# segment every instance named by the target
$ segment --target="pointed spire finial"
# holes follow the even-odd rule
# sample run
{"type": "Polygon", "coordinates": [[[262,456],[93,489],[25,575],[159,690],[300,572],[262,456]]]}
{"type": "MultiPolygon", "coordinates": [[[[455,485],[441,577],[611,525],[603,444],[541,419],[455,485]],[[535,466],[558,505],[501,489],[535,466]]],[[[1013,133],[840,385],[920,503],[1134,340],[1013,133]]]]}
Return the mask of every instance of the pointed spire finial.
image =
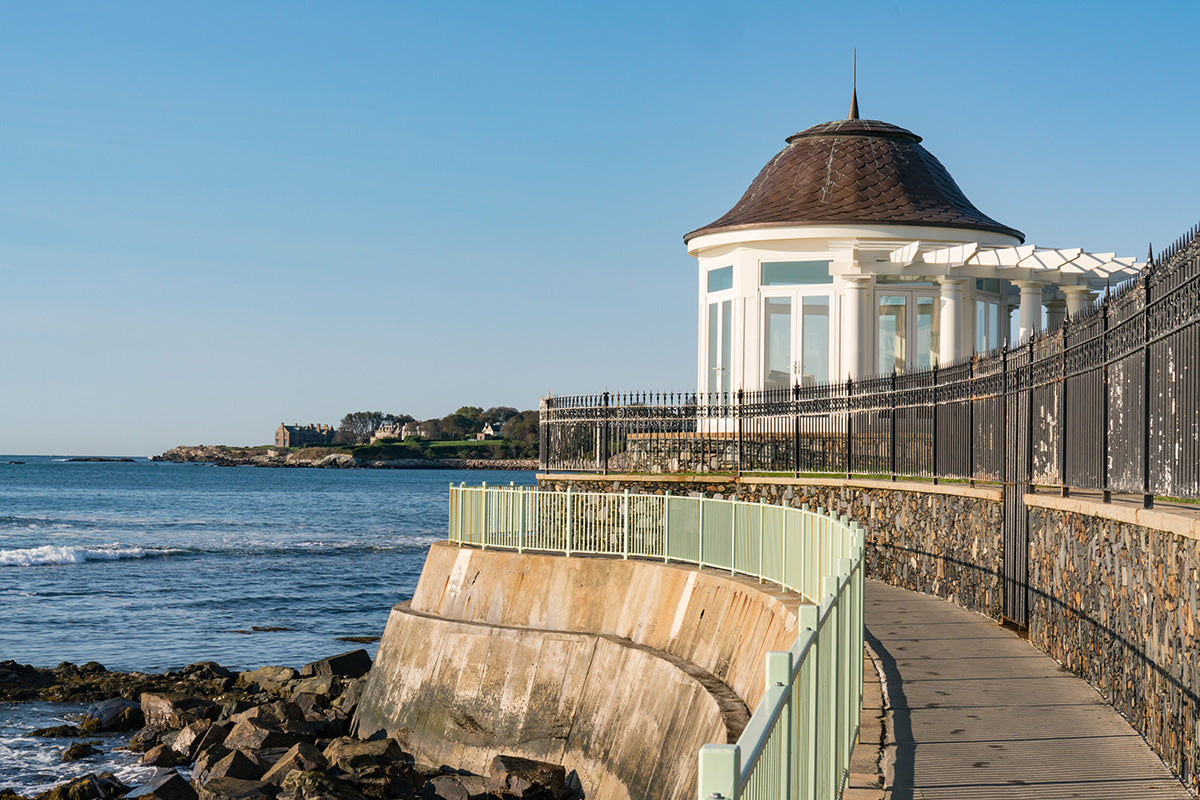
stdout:
{"type": "Polygon", "coordinates": [[[1153,247],[1151,242],[1148,246],[1147,266],[1153,266],[1154,262],[1153,247]]]}
{"type": "Polygon", "coordinates": [[[857,98],[856,93],[856,49],[855,47],[853,58],[852,89],[852,96],[851,103],[847,119],[856,120],[860,118],[857,98]]]}

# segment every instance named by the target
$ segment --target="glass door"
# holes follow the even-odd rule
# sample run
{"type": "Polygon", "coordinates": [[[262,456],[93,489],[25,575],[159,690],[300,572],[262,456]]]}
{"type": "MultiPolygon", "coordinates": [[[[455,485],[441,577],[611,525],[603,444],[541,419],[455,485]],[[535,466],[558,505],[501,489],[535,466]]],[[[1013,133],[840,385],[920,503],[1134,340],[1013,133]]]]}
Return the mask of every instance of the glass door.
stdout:
{"type": "Polygon", "coordinates": [[[707,306],[707,357],[706,361],[707,383],[707,392],[712,393],[722,392],[727,393],[731,390],[733,344],[732,340],[733,324],[733,300],[710,301],[707,306]]]}
{"type": "Polygon", "coordinates": [[[927,370],[937,363],[940,349],[940,298],[936,290],[903,289],[886,286],[876,292],[876,368],[879,375],[927,370]]]}
{"type": "Polygon", "coordinates": [[[829,379],[831,347],[830,334],[830,297],[828,293],[818,294],[799,291],[792,291],[762,297],[762,385],[765,390],[787,388],[796,383],[805,386],[827,383],[829,379]]]}

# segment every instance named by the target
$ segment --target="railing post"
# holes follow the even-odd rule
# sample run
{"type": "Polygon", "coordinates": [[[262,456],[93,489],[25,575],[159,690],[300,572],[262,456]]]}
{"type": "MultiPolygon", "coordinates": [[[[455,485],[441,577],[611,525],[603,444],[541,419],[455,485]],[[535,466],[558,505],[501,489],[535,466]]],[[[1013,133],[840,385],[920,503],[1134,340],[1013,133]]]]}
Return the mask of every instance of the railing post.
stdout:
{"type": "Polygon", "coordinates": [[[773,688],[783,688],[786,698],[774,734],[779,737],[779,750],[783,755],[779,764],[778,785],[780,789],[779,798],[789,798],[793,797],[791,764],[793,751],[795,747],[795,733],[792,729],[793,705],[795,701],[795,688],[792,681],[793,659],[791,651],[771,651],[766,654],[765,665],[765,686],[764,695],[773,688]]]}
{"type": "Polygon", "coordinates": [[[697,547],[698,545],[697,558],[698,567],[701,571],[704,565],[704,511],[705,505],[703,496],[698,499],[698,530],[697,547]]]}
{"type": "Polygon", "coordinates": [[[523,553],[524,547],[525,528],[527,517],[527,491],[528,487],[520,487],[519,498],[519,511],[517,529],[517,535],[518,553],[523,553]]]}
{"type": "Polygon", "coordinates": [[[812,637],[812,643],[806,659],[809,663],[804,691],[806,699],[803,717],[800,721],[801,729],[797,734],[802,734],[806,747],[800,754],[802,767],[800,773],[804,778],[803,792],[799,795],[805,800],[817,800],[817,778],[820,729],[819,725],[820,699],[818,692],[823,675],[823,651],[818,630],[819,606],[810,604],[801,606],[798,611],[798,619],[801,637],[807,630],[812,637]]]}
{"type": "Polygon", "coordinates": [[[571,554],[572,546],[573,509],[572,506],[572,487],[568,485],[566,492],[565,548],[565,553],[568,558],[571,554]]]}
{"type": "Polygon", "coordinates": [[[1109,337],[1109,320],[1108,316],[1109,298],[1107,294],[1101,305],[1102,327],[1101,343],[1102,347],[1102,419],[1103,423],[1101,453],[1101,478],[1102,498],[1105,503],[1111,502],[1111,490],[1109,484],[1109,365],[1108,341],[1109,337]]]}
{"type": "Polygon", "coordinates": [[[663,508],[663,530],[664,534],[663,551],[664,564],[670,561],[670,504],[671,494],[669,490],[665,492],[663,508]]]}
{"type": "Polygon", "coordinates": [[[758,538],[759,545],[758,550],[758,564],[757,569],[760,584],[764,581],[763,573],[764,573],[763,563],[764,547],[764,533],[765,525],[764,521],[765,513],[765,500],[760,496],[759,507],[759,515],[758,538]]]}
{"type": "Polygon", "coordinates": [[[488,534],[490,521],[487,484],[485,480],[481,484],[481,505],[482,511],[479,537],[481,549],[486,550],[488,542],[488,534]]]}
{"type": "Polygon", "coordinates": [[[741,769],[740,748],[736,745],[705,744],[700,750],[698,768],[698,800],[737,800],[739,796],[739,782],[741,769]]]}
{"type": "Polygon", "coordinates": [[[821,633],[823,648],[821,685],[818,690],[824,699],[826,730],[832,734],[832,738],[822,750],[820,773],[825,785],[819,788],[819,796],[823,798],[834,798],[838,796],[839,780],[839,741],[841,733],[837,726],[839,689],[841,677],[838,670],[838,646],[837,639],[839,610],[837,602],[838,580],[837,576],[825,575],[822,581],[822,611],[828,614],[821,633]]]}
{"type": "Polygon", "coordinates": [[[738,503],[736,500],[730,503],[731,528],[730,529],[730,550],[729,567],[731,574],[735,574],[737,534],[738,503]]]}
{"type": "Polygon", "coordinates": [[[630,532],[630,490],[625,488],[623,498],[623,538],[622,557],[627,560],[629,556],[630,532]]]}

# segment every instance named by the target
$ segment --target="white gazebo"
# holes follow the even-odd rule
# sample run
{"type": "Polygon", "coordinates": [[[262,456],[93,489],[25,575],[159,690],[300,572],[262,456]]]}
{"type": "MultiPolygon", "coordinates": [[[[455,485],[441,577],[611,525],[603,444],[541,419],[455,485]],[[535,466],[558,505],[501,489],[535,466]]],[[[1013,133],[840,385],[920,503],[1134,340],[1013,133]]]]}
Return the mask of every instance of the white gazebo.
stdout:
{"type": "Polygon", "coordinates": [[[1132,278],[1142,266],[1135,259],[1024,244],[1023,234],[984,215],[964,195],[945,168],[921,144],[920,136],[888,123],[859,119],[854,101],[848,119],[817,125],[787,138],[787,146],[766,165],[737,204],[725,216],[684,236],[690,254],[699,261],[699,391],[716,392],[806,385],[929,368],[1007,343],[1011,312],[1019,308],[1020,336],[1061,324],[1066,314],[1082,312],[1104,287],[1132,278]]]}

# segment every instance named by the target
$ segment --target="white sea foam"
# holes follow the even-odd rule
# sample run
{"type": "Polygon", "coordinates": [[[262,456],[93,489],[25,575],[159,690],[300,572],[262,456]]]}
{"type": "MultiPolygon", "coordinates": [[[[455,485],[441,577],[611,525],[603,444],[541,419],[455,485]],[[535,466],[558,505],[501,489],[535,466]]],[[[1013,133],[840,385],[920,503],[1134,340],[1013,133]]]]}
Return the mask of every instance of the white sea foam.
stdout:
{"type": "Polygon", "coordinates": [[[33,548],[0,550],[0,566],[30,566],[80,564],[89,561],[136,559],[182,551],[162,549],[150,550],[138,547],[122,547],[117,545],[96,547],[65,547],[47,545],[33,548]]]}

